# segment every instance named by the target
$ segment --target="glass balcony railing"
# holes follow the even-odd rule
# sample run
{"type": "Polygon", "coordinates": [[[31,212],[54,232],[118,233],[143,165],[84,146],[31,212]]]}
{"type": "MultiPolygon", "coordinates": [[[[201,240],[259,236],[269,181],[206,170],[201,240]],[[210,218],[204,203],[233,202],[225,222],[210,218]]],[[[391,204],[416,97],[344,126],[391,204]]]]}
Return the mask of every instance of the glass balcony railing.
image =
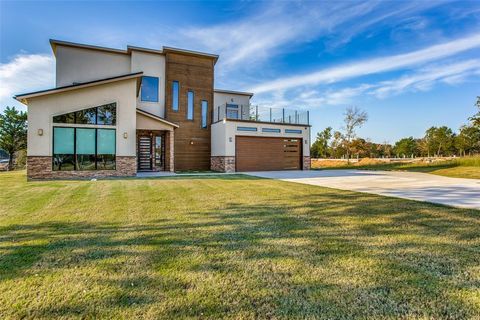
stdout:
{"type": "Polygon", "coordinates": [[[260,106],[229,104],[224,104],[216,107],[213,111],[213,123],[218,122],[225,119],[232,120],[250,121],[259,122],[276,123],[309,125],[309,111],[305,111],[282,108],[273,108],[260,106]]]}

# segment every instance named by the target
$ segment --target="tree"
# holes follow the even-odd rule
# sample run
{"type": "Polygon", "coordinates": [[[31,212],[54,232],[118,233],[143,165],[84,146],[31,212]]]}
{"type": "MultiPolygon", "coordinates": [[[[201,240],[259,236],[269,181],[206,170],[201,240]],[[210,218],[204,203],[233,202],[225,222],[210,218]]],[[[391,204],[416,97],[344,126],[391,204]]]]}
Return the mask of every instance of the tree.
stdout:
{"type": "Polygon", "coordinates": [[[328,157],[329,153],[329,142],[332,137],[332,129],[331,127],[327,127],[322,131],[318,133],[315,141],[312,146],[313,151],[312,155],[315,157],[320,157],[324,158],[328,157]]]}
{"type": "Polygon", "coordinates": [[[460,132],[455,138],[455,146],[458,150],[460,156],[464,156],[468,153],[469,154],[480,152],[480,126],[466,125],[460,127],[460,132]]]}
{"type": "Polygon", "coordinates": [[[413,137],[409,137],[407,138],[403,138],[396,142],[395,145],[394,150],[397,156],[401,156],[401,155],[410,157],[411,156],[416,154],[417,148],[417,144],[414,138],[413,137]]]}
{"type": "Polygon", "coordinates": [[[448,155],[454,152],[453,148],[454,146],[455,135],[451,129],[445,126],[440,127],[431,127],[426,131],[425,138],[428,152],[429,156],[431,151],[438,156],[441,155],[448,155]]]}
{"type": "Polygon", "coordinates": [[[476,114],[469,118],[469,119],[472,123],[475,126],[480,127],[480,96],[477,96],[477,99],[475,105],[478,109],[478,112],[476,114]]]}
{"type": "Polygon", "coordinates": [[[7,107],[2,115],[0,113],[0,148],[6,151],[9,155],[9,169],[13,169],[13,159],[16,152],[26,148],[27,142],[27,113],[14,108],[7,107]]]}
{"type": "Polygon", "coordinates": [[[344,121],[344,141],[346,152],[347,162],[349,163],[350,156],[351,152],[351,145],[352,141],[356,136],[356,129],[361,127],[368,119],[367,113],[363,111],[356,107],[350,107],[346,109],[344,121]]]}
{"type": "Polygon", "coordinates": [[[343,147],[342,140],[343,142],[343,136],[340,131],[335,131],[333,134],[333,139],[331,143],[332,156],[335,158],[340,158],[343,153],[344,148],[343,147]]]}

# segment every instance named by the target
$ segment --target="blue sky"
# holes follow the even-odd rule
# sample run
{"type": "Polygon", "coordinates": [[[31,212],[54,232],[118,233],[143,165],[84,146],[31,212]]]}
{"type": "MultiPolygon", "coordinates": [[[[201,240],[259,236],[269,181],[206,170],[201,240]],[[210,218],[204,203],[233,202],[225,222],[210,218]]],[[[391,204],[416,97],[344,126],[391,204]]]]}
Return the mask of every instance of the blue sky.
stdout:
{"type": "Polygon", "coordinates": [[[166,45],[220,54],[216,70],[216,88],[253,91],[255,104],[310,110],[314,134],[328,125],[340,130],[345,107],[355,105],[368,112],[369,120],[358,134],[375,142],[393,142],[404,136],[420,137],[429,126],[447,125],[456,130],[475,112],[474,100],[480,93],[480,1],[439,1],[293,2],[202,2],[129,2],[125,1],[85,2],[16,2],[0,1],[0,110],[9,105],[22,105],[10,98],[13,94],[54,87],[54,62],[48,38],[124,49],[128,45],[157,48],[166,45]]]}

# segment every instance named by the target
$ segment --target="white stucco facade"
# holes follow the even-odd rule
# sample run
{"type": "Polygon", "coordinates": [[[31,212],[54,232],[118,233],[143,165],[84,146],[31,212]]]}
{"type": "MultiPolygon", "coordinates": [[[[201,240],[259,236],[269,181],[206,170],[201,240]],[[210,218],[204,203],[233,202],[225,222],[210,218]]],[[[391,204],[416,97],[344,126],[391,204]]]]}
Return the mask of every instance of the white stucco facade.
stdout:
{"type": "Polygon", "coordinates": [[[123,75],[131,72],[130,55],[122,53],[118,53],[82,48],[76,48],[68,46],[57,45],[55,54],[56,58],[56,87],[66,86],[74,84],[123,75]]]}
{"type": "Polygon", "coordinates": [[[131,73],[140,72],[144,72],[143,76],[157,77],[159,81],[158,94],[158,102],[148,102],[142,101],[140,94],[137,100],[137,106],[138,108],[161,117],[165,117],[165,56],[158,54],[139,51],[131,51],[131,73]]]}
{"type": "MultiPolygon", "coordinates": [[[[53,116],[98,106],[114,102],[116,103],[116,126],[100,126],[103,128],[116,128],[116,154],[119,156],[135,156],[136,152],[136,143],[135,139],[136,133],[136,101],[137,79],[128,79],[114,82],[75,90],[29,98],[28,109],[28,132],[27,141],[28,145],[27,156],[52,156],[53,133],[53,116]],[[39,128],[44,134],[39,135],[39,128]],[[127,138],[124,138],[124,133],[127,133],[127,138]]],[[[74,124],[55,124],[64,127],[101,127],[99,126],[74,124]]]]}
{"type": "Polygon", "coordinates": [[[247,122],[241,121],[223,120],[212,125],[211,142],[212,156],[235,156],[236,152],[235,148],[236,144],[236,137],[239,136],[275,137],[284,138],[298,138],[302,139],[302,144],[303,156],[306,157],[310,156],[310,126],[297,126],[263,123],[247,122]],[[258,131],[242,131],[238,130],[238,127],[243,127],[256,128],[258,131]],[[272,132],[263,132],[262,128],[273,129],[279,129],[280,133],[272,132]],[[301,130],[301,133],[286,133],[285,130],[301,130]]]}

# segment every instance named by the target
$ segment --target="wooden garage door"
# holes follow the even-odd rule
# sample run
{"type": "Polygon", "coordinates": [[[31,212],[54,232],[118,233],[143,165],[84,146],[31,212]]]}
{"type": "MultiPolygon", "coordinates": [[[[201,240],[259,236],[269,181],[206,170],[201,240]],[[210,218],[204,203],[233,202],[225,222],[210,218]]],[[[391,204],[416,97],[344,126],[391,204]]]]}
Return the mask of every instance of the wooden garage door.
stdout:
{"type": "Polygon", "coordinates": [[[288,138],[276,138],[256,137],[236,136],[236,171],[255,171],[278,170],[297,170],[301,169],[302,139],[288,138]]]}

